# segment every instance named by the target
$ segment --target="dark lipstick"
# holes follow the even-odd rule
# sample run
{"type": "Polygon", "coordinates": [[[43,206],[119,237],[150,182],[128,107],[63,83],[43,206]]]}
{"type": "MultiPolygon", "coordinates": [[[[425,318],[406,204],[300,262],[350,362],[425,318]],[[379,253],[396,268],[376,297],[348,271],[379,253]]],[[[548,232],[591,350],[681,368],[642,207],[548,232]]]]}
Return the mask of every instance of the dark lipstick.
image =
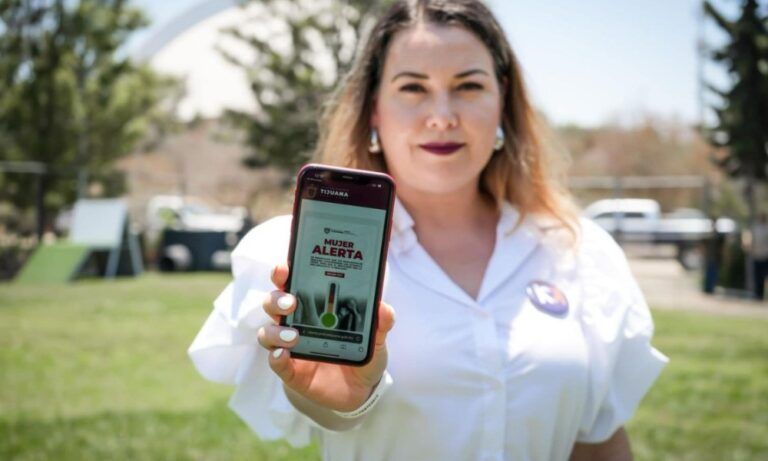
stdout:
{"type": "Polygon", "coordinates": [[[431,153],[439,155],[448,155],[453,153],[466,145],[463,143],[456,143],[452,142],[440,143],[433,142],[435,143],[430,143],[420,144],[419,147],[431,153]]]}

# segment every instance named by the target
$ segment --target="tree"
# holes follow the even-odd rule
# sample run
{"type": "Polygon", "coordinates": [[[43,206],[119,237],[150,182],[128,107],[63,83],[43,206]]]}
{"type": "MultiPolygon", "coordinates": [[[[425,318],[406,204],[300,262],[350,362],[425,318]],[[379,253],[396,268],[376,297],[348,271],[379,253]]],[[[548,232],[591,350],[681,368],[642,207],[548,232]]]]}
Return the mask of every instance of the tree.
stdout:
{"type": "MultiPolygon", "coordinates": [[[[727,148],[727,154],[716,160],[717,164],[731,177],[743,179],[746,185],[745,195],[749,211],[749,222],[750,228],[755,224],[757,210],[756,185],[768,182],[768,14],[760,12],[757,0],[742,0],[741,14],[737,20],[728,20],[708,1],[704,2],[705,13],[726,33],[726,43],[711,55],[712,59],[725,66],[732,79],[732,86],[725,90],[710,86],[711,90],[720,96],[721,104],[715,108],[718,124],[710,130],[710,139],[713,145],[727,148]]],[[[750,253],[746,259],[748,286],[751,290],[754,281],[752,275],[753,266],[750,253]]]]}
{"type": "MultiPolygon", "coordinates": [[[[121,49],[131,34],[148,23],[143,14],[123,0],[3,0],[0,4],[0,160],[41,162],[49,174],[43,176],[42,183],[46,190],[44,207],[52,212],[73,201],[79,185],[74,178],[77,171],[108,179],[103,182],[109,193],[119,193],[121,188],[112,168],[114,160],[132,151],[144,136],[149,126],[169,118],[159,105],[174,84],[172,80],[159,76],[148,68],[133,64],[121,49]]],[[[29,175],[0,173],[1,201],[9,201],[22,210],[32,206],[35,200],[35,183],[29,175]]]]}
{"type": "Polygon", "coordinates": [[[708,0],[704,2],[705,13],[726,33],[727,41],[720,49],[714,51],[711,56],[713,60],[725,66],[732,80],[732,86],[725,90],[709,85],[710,89],[720,97],[721,104],[714,107],[718,124],[709,130],[709,139],[714,146],[726,148],[726,154],[716,160],[719,167],[731,177],[744,179],[747,185],[745,193],[753,217],[756,206],[754,189],[757,182],[768,182],[768,15],[761,14],[757,0],[743,0],[741,15],[736,21],[727,20],[708,0]]]}
{"type": "Polygon", "coordinates": [[[228,110],[225,114],[225,120],[245,133],[245,142],[252,151],[244,161],[247,166],[254,168],[270,165],[290,172],[309,159],[318,135],[317,123],[324,100],[351,65],[359,38],[374,13],[386,2],[358,0],[328,0],[319,2],[306,0],[264,0],[255,3],[247,2],[242,6],[253,15],[246,24],[225,30],[225,37],[234,39],[234,46],[221,46],[220,50],[226,59],[244,70],[255,98],[256,113],[228,110]],[[235,52],[243,46],[248,49],[249,53],[235,52]]]}

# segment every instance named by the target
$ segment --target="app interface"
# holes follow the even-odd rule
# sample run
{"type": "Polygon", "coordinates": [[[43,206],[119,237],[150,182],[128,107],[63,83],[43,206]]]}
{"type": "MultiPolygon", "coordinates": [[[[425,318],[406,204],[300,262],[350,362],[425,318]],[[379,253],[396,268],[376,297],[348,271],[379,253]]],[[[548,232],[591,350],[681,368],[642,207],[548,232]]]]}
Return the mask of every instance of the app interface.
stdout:
{"type": "Polygon", "coordinates": [[[385,210],[309,199],[302,200],[299,216],[299,225],[293,261],[290,289],[297,299],[297,309],[288,319],[288,323],[300,332],[300,341],[293,351],[350,360],[359,361],[366,357],[372,317],[386,216],[385,210]]]}

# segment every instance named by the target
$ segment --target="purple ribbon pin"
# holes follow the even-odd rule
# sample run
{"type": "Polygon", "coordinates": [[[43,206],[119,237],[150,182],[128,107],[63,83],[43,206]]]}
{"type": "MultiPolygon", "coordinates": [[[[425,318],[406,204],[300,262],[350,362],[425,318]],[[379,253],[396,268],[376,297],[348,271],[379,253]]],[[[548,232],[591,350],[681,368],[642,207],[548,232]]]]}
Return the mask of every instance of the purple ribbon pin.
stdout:
{"type": "Polygon", "coordinates": [[[558,316],[563,316],[568,312],[569,306],[568,301],[564,294],[555,286],[547,282],[536,280],[529,283],[526,289],[526,293],[529,299],[536,308],[546,313],[558,316]]]}

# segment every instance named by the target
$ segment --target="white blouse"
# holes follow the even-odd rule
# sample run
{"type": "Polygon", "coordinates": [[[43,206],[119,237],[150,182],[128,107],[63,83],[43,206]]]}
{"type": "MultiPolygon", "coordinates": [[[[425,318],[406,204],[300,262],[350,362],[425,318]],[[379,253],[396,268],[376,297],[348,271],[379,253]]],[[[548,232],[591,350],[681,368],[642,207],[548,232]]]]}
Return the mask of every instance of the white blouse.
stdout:
{"type": "Polygon", "coordinates": [[[630,418],[636,407],[669,359],[649,345],[654,328],[648,307],[621,251],[609,235],[590,221],[581,220],[581,236],[576,247],[567,245],[562,232],[536,216],[529,216],[516,228],[520,214],[506,203],[497,227],[495,247],[476,300],[470,297],[447,276],[417,241],[412,219],[398,201],[389,251],[383,297],[396,310],[396,323],[388,338],[388,371],[394,383],[358,426],[342,433],[324,429],[294,408],[286,398],[281,383],[268,367],[267,352],[257,344],[256,329],[271,321],[260,306],[264,295],[274,289],[268,277],[273,266],[286,260],[290,231],[290,216],[277,217],[252,229],[232,253],[234,279],[214,302],[214,309],[188,351],[199,372],[209,380],[236,385],[229,405],[262,440],[284,438],[297,447],[318,438],[325,460],[567,460],[575,442],[596,443],[607,439],[630,418]]]}

